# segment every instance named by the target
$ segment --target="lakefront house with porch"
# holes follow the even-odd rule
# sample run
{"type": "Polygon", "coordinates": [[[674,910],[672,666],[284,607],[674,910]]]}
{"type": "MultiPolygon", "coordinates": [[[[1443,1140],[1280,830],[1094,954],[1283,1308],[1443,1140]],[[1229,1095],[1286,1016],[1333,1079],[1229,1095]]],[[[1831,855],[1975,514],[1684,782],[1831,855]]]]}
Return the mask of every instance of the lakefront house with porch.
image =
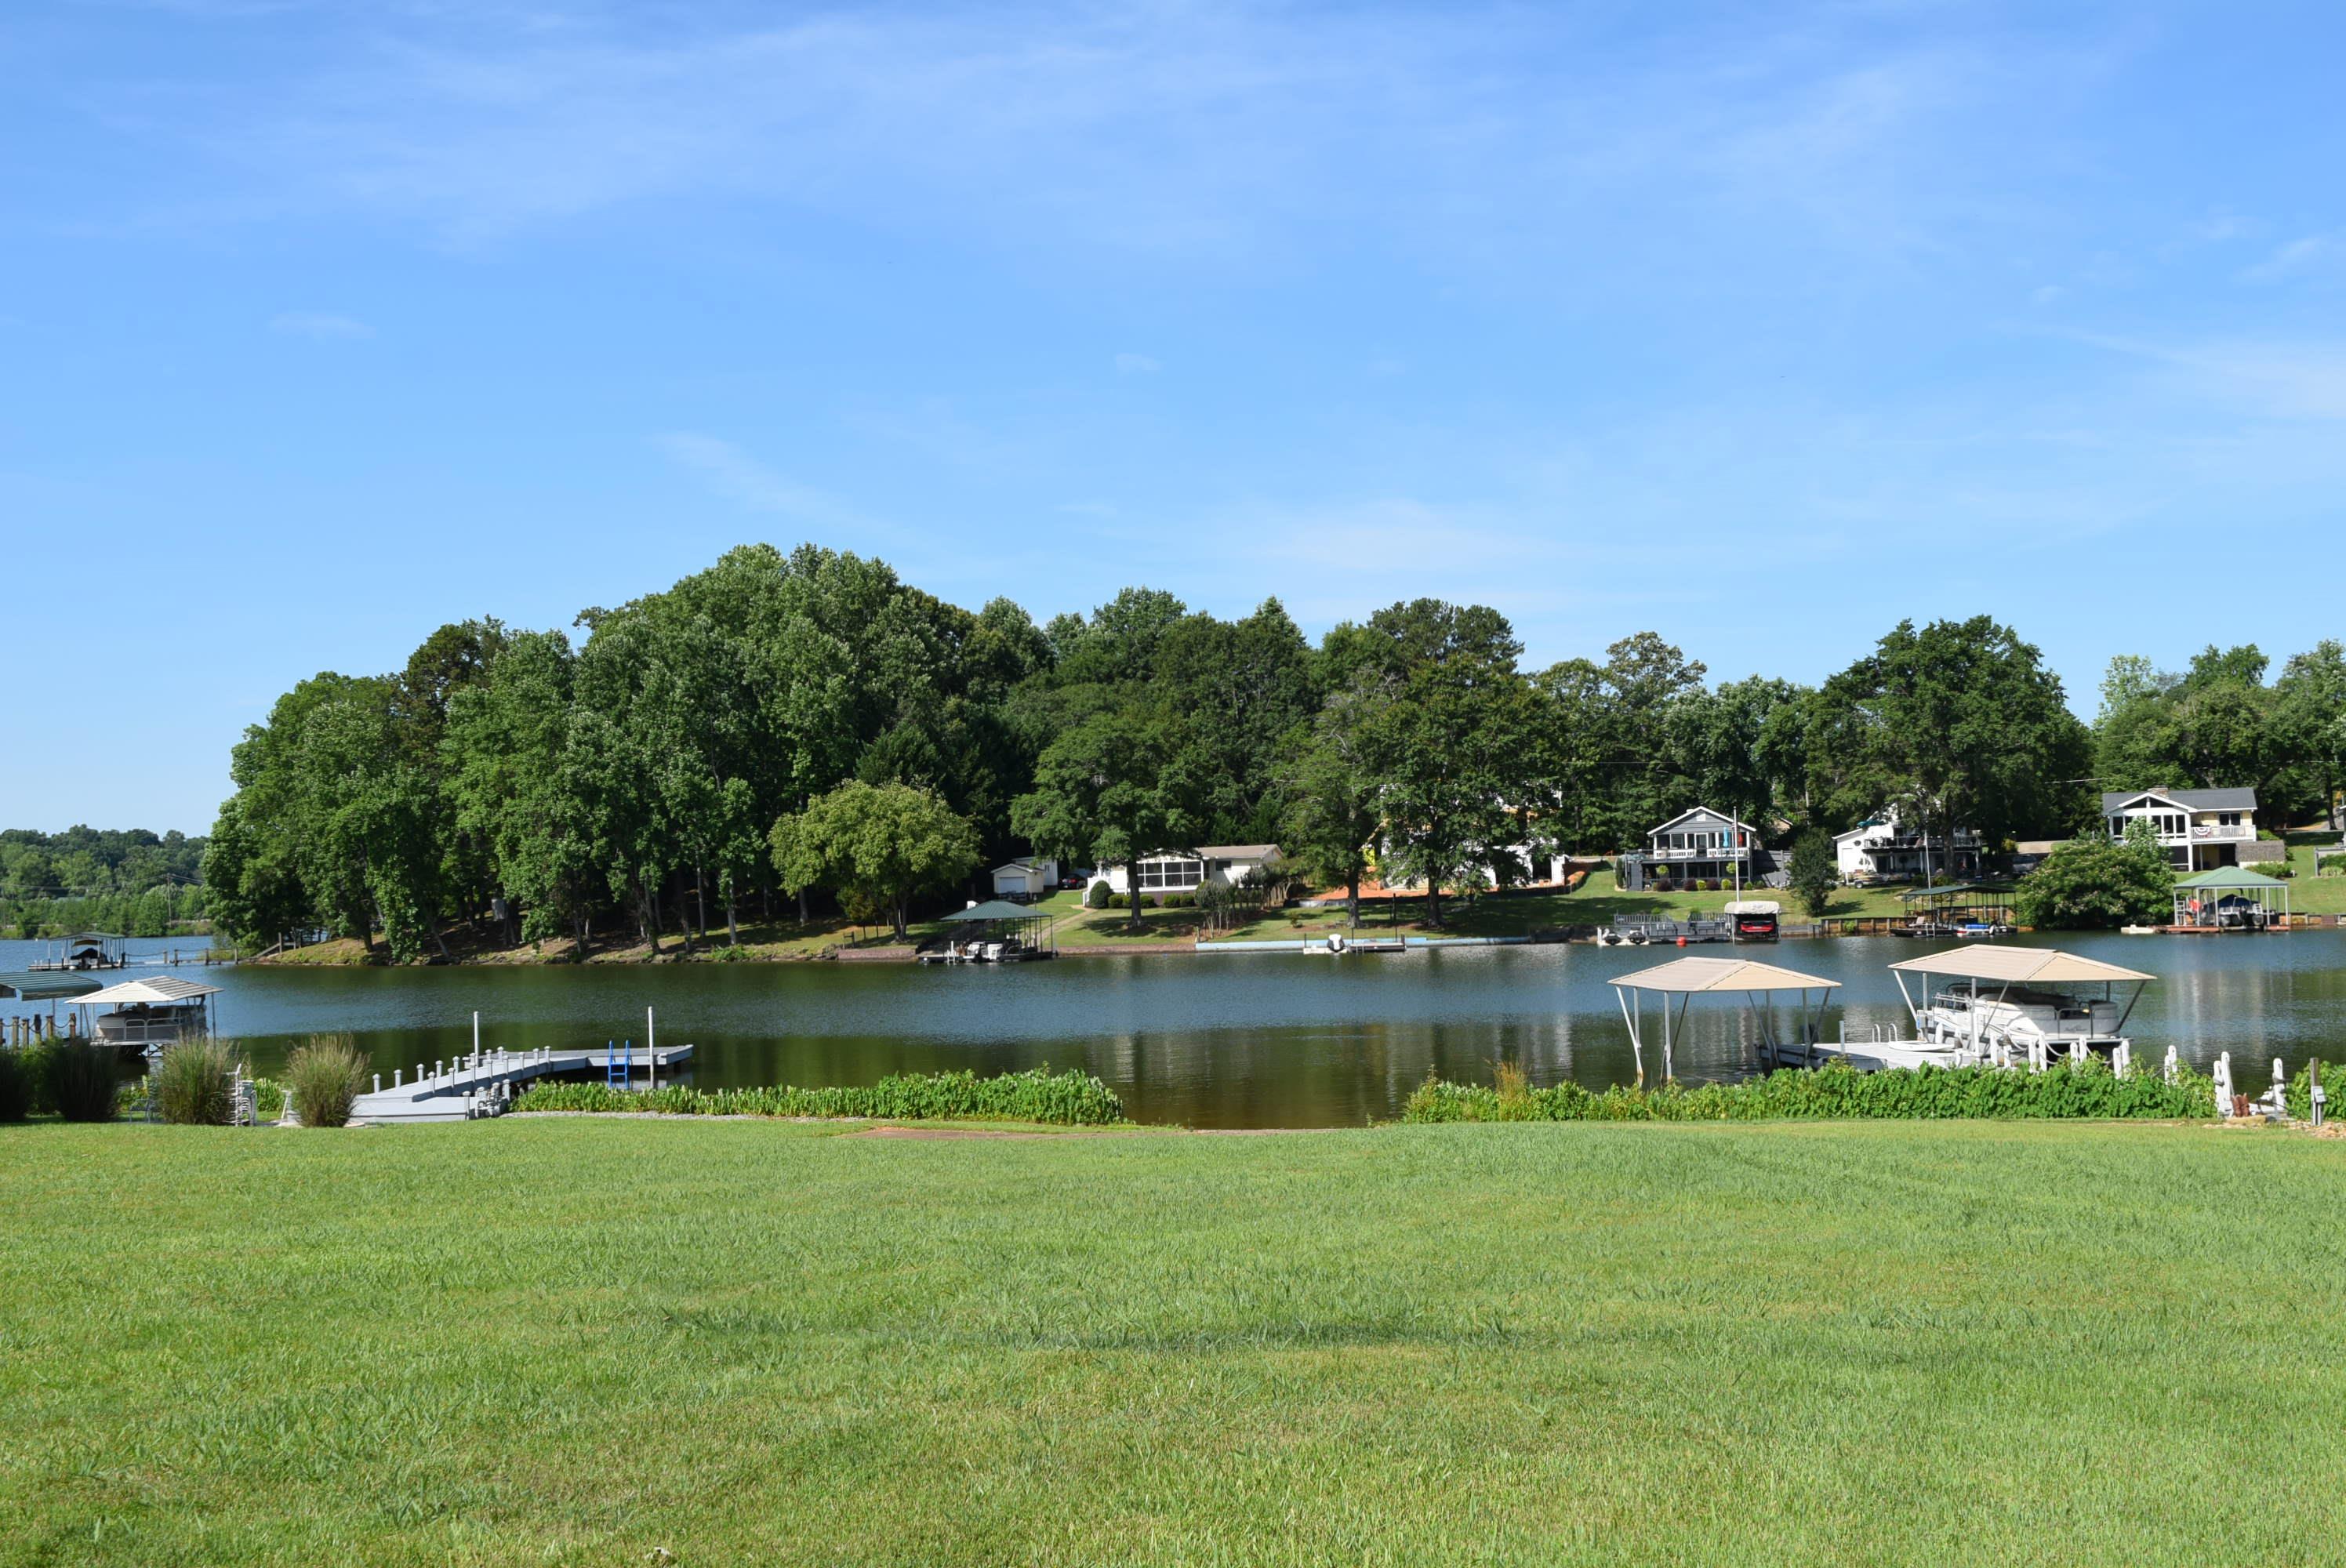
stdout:
{"type": "Polygon", "coordinates": [[[1622,854],[1618,860],[1618,886],[1625,891],[1640,891],[1663,880],[1677,885],[1690,881],[1759,881],[1755,874],[1759,840],[1750,826],[1704,805],[1684,812],[1647,832],[1646,850],[1622,854]]]}
{"type": "Polygon", "coordinates": [[[2281,857],[2281,845],[2259,843],[2253,821],[2258,801],[2253,788],[2226,788],[2104,792],[2101,811],[2111,838],[2123,839],[2131,821],[2147,819],[2177,871],[2188,873],[2281,857]]]}
{"type": "MultiPolygon", "coordinates": [[[[1283,863],[1283,856],[1276,844],[1212,845],[1163,850],[1139,859],[1137,868],[1140,893],[1160,897],[1176,893],[1194,893],[1206,885],[1236,886],[1258,870],[1270,876],[1283,863]]],[[[1127,866],[1110,863],[1096,870],[1086,889],[1105,883],[1112,893],[1125,894],[1132,891],[1127,866]]]]}
{"type": "Polygon", "coordinates": [[[1976,829],[1959,828],[1928,833],[1904,827],[1894,806],[1875,814],[1851,830],[1832,837],[1838,868],[1844,882],[1921,880],[1927,871],[1933,880],[1975,878],[1981,873],[1982,839],[1976,829]]]}

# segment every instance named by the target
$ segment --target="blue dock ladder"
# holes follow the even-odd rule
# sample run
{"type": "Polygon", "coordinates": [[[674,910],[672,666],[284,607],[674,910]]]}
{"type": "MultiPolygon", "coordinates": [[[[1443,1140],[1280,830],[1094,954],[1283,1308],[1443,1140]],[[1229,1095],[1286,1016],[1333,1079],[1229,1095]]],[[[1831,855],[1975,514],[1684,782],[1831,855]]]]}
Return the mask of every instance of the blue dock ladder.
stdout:
{"type": "Polygon", "coordinates": [[[618,1044],[607,1041],[606,1086],[628,1087],[631,1083],[632,1061],[632,1040],[618,1044]]]}

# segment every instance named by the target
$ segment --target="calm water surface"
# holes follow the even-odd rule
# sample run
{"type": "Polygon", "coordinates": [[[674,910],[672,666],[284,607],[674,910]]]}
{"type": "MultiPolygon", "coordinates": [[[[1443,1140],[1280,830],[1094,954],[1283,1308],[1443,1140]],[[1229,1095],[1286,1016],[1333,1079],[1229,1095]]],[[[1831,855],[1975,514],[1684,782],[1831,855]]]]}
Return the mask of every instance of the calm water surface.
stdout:
{"type": "MultiPolygon", "coordinates": [[[[222,1032],[243,1039],[258,1070],[268,1073],[309,1032],[350,1032],[386,1071],[464,1050],[477,1009],[485,1045],[515,1048],[643,1038],[645,1006],[657,1007],[660,1039],[699,1047],[689,1079],[704,1086],[865,1083],[898,1070],[1085,1067],[1115,1086],[1136,1118],[1204,1126],[1348,1125],[1392,1115],[1426,1074],[1486,1082],[1494,1060],[1521,1062],[1537,1084],[1570,1080],[1598,1088],[1633,1075],[1626,1030],[1607,980],[1676,953],[1554,945],[1328,957],[1270,953],[1072,959],[1006,968],[843,963],[370,970],[181,969],[224,988],[217,1002],[222,1032]]],[[[2158,974],[2128,1026],[2138,1052],[2155,1060],[2170,1042],[2195,1063],[2230,1049],[2238,1061],[2346,1054],[2346,932],[2209,938],[2133,938],[2075,933],[2044,942],[2158,974]]],[[[1908,1025],[1886,963],[1927,951],[1891,938],[1785,942],[1772,950],[1734,950],[1844,983],[1825,1023],[1908,1025]]],[[[1695,1000],[1677,1059],[1682,1079],[1729,1077],[1743,1071],[1749,1042],[1739,999],[1695,1000]]],[[[0,969],[18,969],[40,952],[37,944],[0,942],[0,969]]],[[[135,953],[194,950],[183,940],[133,942],[135,953]]]]}

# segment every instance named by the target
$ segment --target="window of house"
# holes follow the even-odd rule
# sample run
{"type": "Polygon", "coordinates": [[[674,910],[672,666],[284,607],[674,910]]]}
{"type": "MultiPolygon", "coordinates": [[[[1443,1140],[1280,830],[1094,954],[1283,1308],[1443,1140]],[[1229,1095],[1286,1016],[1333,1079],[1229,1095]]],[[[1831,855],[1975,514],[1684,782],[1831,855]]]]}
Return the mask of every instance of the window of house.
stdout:
{"type": "Polygon", "coordinates": [[[1144,891],[1185,891],[1193,890],[1202,884],[1204,867],[1203,859],[1185,857],[1160,857],[1143,860],[1139,865],[1140,889],[1144,891]]]}

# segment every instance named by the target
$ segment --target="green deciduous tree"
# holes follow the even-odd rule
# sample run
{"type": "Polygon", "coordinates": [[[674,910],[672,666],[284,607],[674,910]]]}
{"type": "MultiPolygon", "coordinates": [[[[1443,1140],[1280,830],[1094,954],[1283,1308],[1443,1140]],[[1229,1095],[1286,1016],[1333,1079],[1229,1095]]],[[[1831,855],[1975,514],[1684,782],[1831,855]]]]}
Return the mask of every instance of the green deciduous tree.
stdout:
{"type": "Polygon", "coordinates": [[[1810,830],[1795,841],[1788,868],[1789,886],[1810,919],[1821,918],[1826,911],[1832,893],[1841,880],[1831,843],[1821,830],[1810,830]]]}
{"type": "Polygon", "coordinates": [[[1013,802],[1013,827],[1041,850],[1067,859],[1089,858],[1098,865],[1124,865],[1132,894],[1127,925],[1136,932],[1143,925],[1137,861],[1147,854],[1194,845],[1211,784],[1212,764],[1183,718],[1135,704],[1090,716],[1050,743],[1037,759],[1034,789],[1013,802]]]}
{"type": "Polygon", "coordinates": [[[901,784],[872,785],[854,779],[809,803],[803,811],[778,818],[769,836],[773,862],[787,887],[826,886],[840,890],[854,905],[887,910],[897,938],[906,936],[911,903],[917,895],[953,885],[969,875],[980,860],[974,828],[934,794],[901,784]]]}
{"type": "Polygon", "coordinates": [[[2175,877],[2168,856],[2147,820],[2132,821],[2123,841],[2092,832],[2057,845],[2040,865],[2021,881],[2015,901],[2020,921],[2039,929],[2105,929],[2128,924],[2162,922],[2170,916],[2175,877]]]}

